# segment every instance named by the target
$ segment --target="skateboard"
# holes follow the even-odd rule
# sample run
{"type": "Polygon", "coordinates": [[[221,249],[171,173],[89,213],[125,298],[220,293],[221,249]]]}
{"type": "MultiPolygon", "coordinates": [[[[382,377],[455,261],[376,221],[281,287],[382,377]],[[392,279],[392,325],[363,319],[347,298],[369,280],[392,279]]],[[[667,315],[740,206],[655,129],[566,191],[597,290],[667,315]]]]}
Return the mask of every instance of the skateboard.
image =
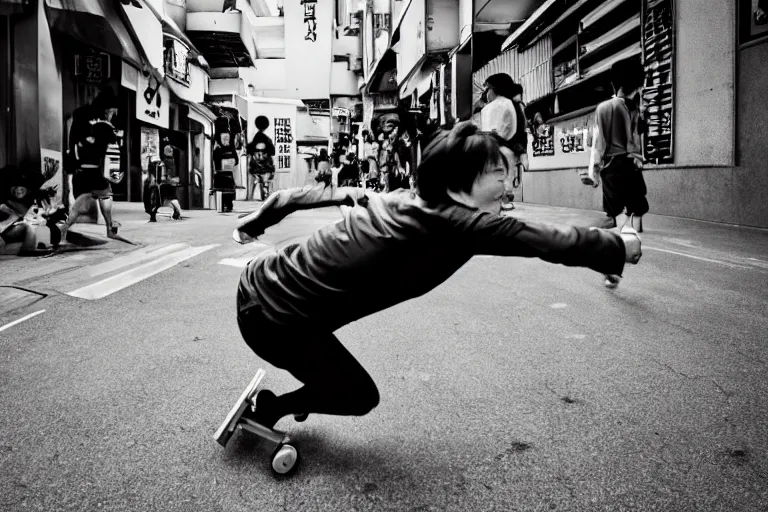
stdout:
{"type": "Polygon", "coordinates": [[[255,400],[259,385],[265,375],[264,369],[259,369],[256,374],[227,415],[224,421],[214,435],[214,439],[221,445],[225,447],[238,428],[247,431],[278,445],[272,454],[271,467],[274,472],[279,475],[284,475],[291,472],[297,464],[299,455],[297,450],[290,442],[289,436],[284,432],[267,428],[242,415],[249,408],[255,408],[255,400]]]}

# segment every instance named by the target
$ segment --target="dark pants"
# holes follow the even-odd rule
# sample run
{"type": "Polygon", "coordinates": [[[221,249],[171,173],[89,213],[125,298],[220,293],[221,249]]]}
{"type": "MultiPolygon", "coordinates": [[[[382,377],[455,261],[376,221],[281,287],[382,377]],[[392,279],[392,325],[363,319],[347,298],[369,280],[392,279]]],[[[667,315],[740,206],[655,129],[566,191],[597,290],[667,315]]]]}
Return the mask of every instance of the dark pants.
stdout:
{"type": "Polygon", "coordinates": [[[636,168],[632,158],[626,155],[614,156],[600,173],[603,191],[603,209],[609,217],[615,218],[626,209],[628,215],[642,216],[649,211],[649,204],[646,198],[647,190],[642,171],[636,168]]]}
{"type": "Polygon", "coordinates": [[[238,315],[238,324],[242,335],[247,344],[260,358],[276,367],[288,371],[305,386],[277,398],[279,417],[291,414],[314,413],[348,416],[363,416],[379,404],[379,393],[376,385],[370,376],[355,358],[346,350],[333,333],[323,332],[307,327],[282,326],[266,318],[259,308],[255,307],[238,315]]]}

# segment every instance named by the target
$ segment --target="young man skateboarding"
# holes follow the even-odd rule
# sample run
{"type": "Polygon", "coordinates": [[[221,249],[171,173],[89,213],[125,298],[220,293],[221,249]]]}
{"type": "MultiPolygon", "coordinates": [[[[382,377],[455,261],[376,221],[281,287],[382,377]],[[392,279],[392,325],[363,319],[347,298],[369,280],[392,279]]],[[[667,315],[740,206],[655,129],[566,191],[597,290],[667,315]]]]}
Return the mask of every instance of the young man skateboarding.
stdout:
{"type": "Polygon", "coordinates": [[[259,210],[242,219],[233,235],[240,244],[250,242],[294,211],[336,205],[348,205],[342,220],[321,229],[304,242],[261,254],[248,264],[241,277],[237,297],[239,327],[247,344],[258,356],[278,368],[288,371],[305,385],[279,397],[267,390],[259,391],[250,419],[270,429],[283,416],[308,414],[365,415],[380,403],[378,388],[367,372],[332,333],[344,325],[431,291],[478,254],[531,257],[568,266],[586,267],[604,274],[621,275],[626,262],[636,263],[640,256],[640,241],[636,235],[618,234],[596,228],[560,227],[523,222],[499,215],[510,169],[495,135],[479,132],[477,126],[465,121],[449,131],[440,131],[426,148],[417,175],[418,192],[404,189],[381,195],[355,187],[316,186],[275,192],[259,210]],[[387,265],[387,261],[407,261],[409,265],[387,265]]]}

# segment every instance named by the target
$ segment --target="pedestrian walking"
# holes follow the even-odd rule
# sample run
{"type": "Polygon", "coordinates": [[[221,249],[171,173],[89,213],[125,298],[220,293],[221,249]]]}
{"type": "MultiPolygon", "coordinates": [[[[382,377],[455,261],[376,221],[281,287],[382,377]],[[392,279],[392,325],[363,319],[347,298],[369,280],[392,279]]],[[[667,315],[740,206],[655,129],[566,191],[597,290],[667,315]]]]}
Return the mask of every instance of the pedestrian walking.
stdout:
{"type": "Polygon", "coordinates": [[[623,213],[636,218],[638,223],[638,232],[643,232],[642,216],[649,211],[649,204],[646,198],[647,190],[642,171],[643,166],[642,143],[640,135],[642,122],[639,106],[639,95],[644,79],[644,71],[640,61],[631,59],[614,63],[611,69],[611,80],[615,93],[614,97],[599,104],[596,111],[596,122],[597,132],[593,142],[593,154],[594,164],[599,173],[603,191],[603,208],[609,219],[609,226],[616,227],[618,217],[623,213]]]}
{"type": "Polygon", "coordinates": [[[274,179],[275,173],[274,158],[276,151],[272,139],[264,132],[269,126],[269,119],[265,116],[258,116],[255,121],[257,132],[247,146],[246,151],[249,156],[249,173],[252,184],[249,188],[251,200],[255,197],[256,190],[258,186],[260,192],[259,196],[261,201],[266,200],[266,191],[268,184],[274,179]]]}
{"type": "Polygon", "coordinates": [[[270,390],[258,391],[255,410],[244,413],[259,424],[271,429],[280,418],[292,414],[304,417],[310,413],[361,416],[379,404],[379,390],[370,375],[332,333],[346,324],[431,291],[478,254],[528,257],[573,267],[586,267],[604,274],[621,275],[626,262],[636,263],[641,255],[638,235],[618,234],[596,228],[562,227],[523,222],[499,214],[510,167],[495,135],[481,132],[472,122],[462,122],[449,131],[440,131],[425,149],[417,174],[418,192],[404,189],[380,195],[357,187],[316,186],[276,192],[259,210],[242,219],[233,235],[239,243],[251,242],[294,211],[344,204],[343,220],[320,230],[305,241],[273,251],[265,251],[250,262],[242,273],[237,294],[238,325],[246,343],[260,358],[293,374],[304,386],[278,397],[270,390]],[[408,260],[408,265],[390,265],[385,262],[408,260]]]}
{"type": "Polygon", "coordinates": [[[357,183],[360,177],[360,172],[359,167],[356,161],[354,153],[346,153],[345,161],[341,167],[338,176],[338,186],[357,186],[357,183]]]}
{"type": "Polygon", "coordinates": [[[97,200],[106,224],[106,235],[110,238],[117,238],[118,224],[112,218],[112,196],[111,183],[105,175],[105,159],[109,145],[115,144],[122,133],[113,126],[112,121],[118,110],[118,101],[111,87],[107,87],[98,94],[91,104],[79,108],[73,113],[72,124],[69,134],[69,147],[66,158],[65,171],[69,178],[69,214],[62,233],[64,239],[69,229],[75,222],[90,200],[97,200]]]}
{"type": "MultiPolygon", "coordinates": [[[[507,73],[498,73],[490,76],[486,79],[482,98],[486,103],[481,112],[481,120],[482,130],[494,132],[502,139],[504,150],[510,152],[507,156],[512,166],[517,169],[518,159],[515,155],[513,148],[513,141],[518,131],[518,125],[517,112],[512,99],[516,93],[514,80],[507,73]]],[[[505,200],[502,205],[502,209],[509,210],[514,209],[514,193],[508,191],[505,195],[505,200]]]]}
{"type": "Polygon", "coordinates": [[[223,191],[221,209],[225,212],[232,212],[235,195],[236,186],[234,176],[239,168],[239,155],[236,148],[231,142],[231,134],[228,132],[220,132],[218,136],[217,146],[213,152],[214,170],[214,189],[223,191]]]}

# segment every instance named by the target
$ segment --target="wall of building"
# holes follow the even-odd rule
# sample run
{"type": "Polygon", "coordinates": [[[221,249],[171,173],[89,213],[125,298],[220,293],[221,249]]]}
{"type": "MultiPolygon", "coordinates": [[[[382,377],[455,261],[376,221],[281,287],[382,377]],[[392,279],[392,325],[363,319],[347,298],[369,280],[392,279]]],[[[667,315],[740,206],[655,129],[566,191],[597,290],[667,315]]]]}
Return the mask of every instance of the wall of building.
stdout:
{"type": "Polygon", "coordinates": [[[699,0],[674,0],[677,29],[676,33],[674,110],[675,114],[674,142],[675,166],[734,165],[735,135],[735,67],[736,15],[735,2],[710,2],[704,10],[699,0]]]}

